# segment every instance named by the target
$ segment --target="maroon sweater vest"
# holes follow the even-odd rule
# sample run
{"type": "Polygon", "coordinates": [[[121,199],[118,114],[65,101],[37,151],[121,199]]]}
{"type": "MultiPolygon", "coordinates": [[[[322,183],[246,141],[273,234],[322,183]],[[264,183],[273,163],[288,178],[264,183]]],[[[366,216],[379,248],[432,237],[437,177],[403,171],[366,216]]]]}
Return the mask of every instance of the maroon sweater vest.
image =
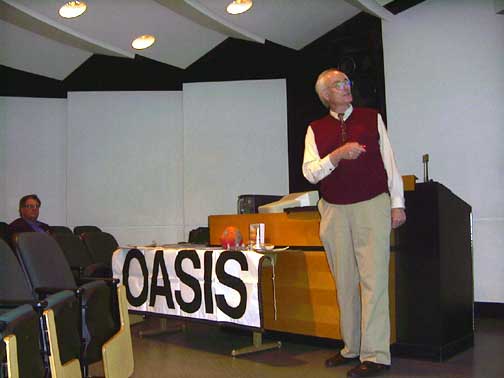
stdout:
{"type": "MultiPolygon", "coordinates": [[[[347,137],[347,142],[357,142],[366,146],[366,152],[361,154],[356,160],[341,160],[336,168],[320,182],[320,190],[322,198],[331,204],[350,204],[368,200],[388,191],[387,177],[380,151],[377,121],[377,110],[365,108],[354,108],[349,118],[345,121],[347,137]]],[[[311,123],[319,155],[321,159],[341,145],[341,122],[330,115],[311,123]]]]}

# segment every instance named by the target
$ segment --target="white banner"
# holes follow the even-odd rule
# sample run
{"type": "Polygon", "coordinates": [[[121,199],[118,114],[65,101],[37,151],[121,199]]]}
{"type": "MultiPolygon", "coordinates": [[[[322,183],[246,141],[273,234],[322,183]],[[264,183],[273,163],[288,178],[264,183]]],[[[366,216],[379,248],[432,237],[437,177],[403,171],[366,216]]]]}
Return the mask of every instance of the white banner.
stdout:
{"type": "Polygon", "coordinates": [[[130,310],[200,319],[217,322],[231,323],[256,328],[262,328],[262,310],[260,286],[260,268],[263,255],[252,251],[237,251],[152,248],[142,247],[130,249],[119,249],[115,251],[112,259],[113,275],[125,285],[130,310]]]}

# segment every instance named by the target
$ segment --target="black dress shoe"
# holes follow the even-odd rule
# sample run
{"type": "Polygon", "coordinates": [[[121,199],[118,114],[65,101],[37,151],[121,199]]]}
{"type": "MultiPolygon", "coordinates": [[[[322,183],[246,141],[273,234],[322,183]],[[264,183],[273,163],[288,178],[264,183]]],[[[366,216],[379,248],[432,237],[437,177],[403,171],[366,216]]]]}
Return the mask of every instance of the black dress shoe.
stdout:
{"type": "Polygon", "coordinates": [[[329,368],[344,365],[350,363],[354,361],[358,361],[359,359],[358,357],[350,358],[346,358],[342,356],[340,352],[337,352],[339,353],[331,357],[325,361],[325,366],[329,368]]]}
{"type": "Polygon", "coordinates": [[[384,373],[390,366],[369,361],[365,361],[356,367],[348,371],[347,376],[351,378],[372,377],[378,376],[384,373]]]}

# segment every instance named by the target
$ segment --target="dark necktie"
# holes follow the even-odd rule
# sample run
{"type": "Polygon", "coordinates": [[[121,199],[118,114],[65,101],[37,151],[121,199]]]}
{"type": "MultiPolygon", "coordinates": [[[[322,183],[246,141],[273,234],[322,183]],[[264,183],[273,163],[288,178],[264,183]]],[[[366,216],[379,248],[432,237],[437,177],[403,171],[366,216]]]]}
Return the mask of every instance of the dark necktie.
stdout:
{"type": "Polygon", "coordinates": [[[342,145],[346,143],[347,137],[346,126],[344,120],[344,113],[340,113],[339,112],[338,117],[340,121],[341,133],[341,143],[342,145]]]}

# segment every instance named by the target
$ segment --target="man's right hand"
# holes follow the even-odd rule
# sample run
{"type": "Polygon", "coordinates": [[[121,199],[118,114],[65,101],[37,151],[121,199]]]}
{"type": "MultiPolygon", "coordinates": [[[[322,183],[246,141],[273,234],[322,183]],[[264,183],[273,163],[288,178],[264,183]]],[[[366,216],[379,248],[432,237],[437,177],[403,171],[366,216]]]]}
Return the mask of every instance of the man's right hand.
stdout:
{"type": "Polygon", "coordinates": [[[344,159],[349,160],[354,160],[358,158],[361,154],[366,152],[366,146],[360,144],[356,142],[349,142],[331,152],[330,157],[331,163],[335,166],[337,166],[339,162],[344,159]]]}

